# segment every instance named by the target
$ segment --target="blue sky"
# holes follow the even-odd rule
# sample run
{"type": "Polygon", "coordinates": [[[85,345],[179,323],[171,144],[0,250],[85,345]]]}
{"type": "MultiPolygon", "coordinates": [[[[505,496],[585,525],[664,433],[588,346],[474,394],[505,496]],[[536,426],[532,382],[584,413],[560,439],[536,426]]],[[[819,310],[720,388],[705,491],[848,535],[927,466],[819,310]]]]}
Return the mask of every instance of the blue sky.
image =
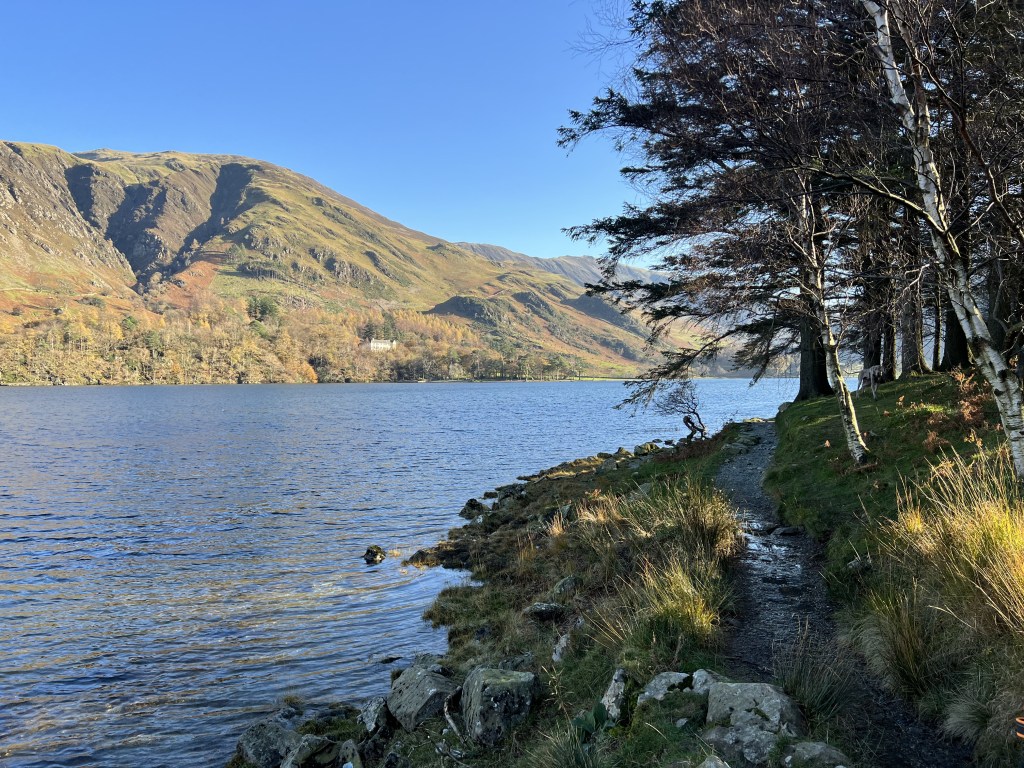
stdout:
{"type": "Polygon", "coordinates": [[[174,150],[245,155],[277,163],[305,174],[403,224],[446,239],[493,243],[541,257],[600,251],[568,240],[559,230],[616,211],[636,194],[618,179],[619,160],[608,141],[591,140],[568,155],[555,141],[570,108],[583,108],[616,76],[617,59],[578,51],[605,0],[438,0],[434,2],[319,0],[281,2],[226,0],[151,2],[8,0],[3,9],[5,78],[0,104],[1,139],[53,144],[75,152],[104,147],[132,151],[174,150]]]}

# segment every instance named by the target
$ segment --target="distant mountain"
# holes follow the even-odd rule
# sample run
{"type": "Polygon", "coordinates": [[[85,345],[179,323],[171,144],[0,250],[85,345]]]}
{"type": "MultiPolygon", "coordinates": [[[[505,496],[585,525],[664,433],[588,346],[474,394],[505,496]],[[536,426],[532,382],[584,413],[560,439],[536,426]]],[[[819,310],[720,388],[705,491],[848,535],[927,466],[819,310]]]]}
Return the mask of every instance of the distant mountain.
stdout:
{"type": "Polygon", "coordinates": [[[212,381],[376,379],[579,373],[630,376],[645,366],[644,328],[599,299],[585,296],[582,285],[600,279],[595,260],[587,258],[536,259],[496,247],[451,243],[393,222],[308,178],[270,163],[242,157],[170,153],[134,154],[104,150],[75,154],[44,145],[0,142],[0,381],[212,381]],[[384,356],[360,343],[371,335],[400,342],[384,356]]]}
{"type": "MultiPolygon", "coordinates": [[[[598,284],[603,278],[598,261],[592,256],[566,256],[551,258],[532,257],[500,246],[474,243],[460,242],[454,244],[477,254],[496,264],[511,264],[538,269],[566,277],[581,286],[598,284]]],[[[617,266],[616,275],[618,279],[631,280],[647,283],[667,281],[662,273],[623,264],[617,266]]]]}

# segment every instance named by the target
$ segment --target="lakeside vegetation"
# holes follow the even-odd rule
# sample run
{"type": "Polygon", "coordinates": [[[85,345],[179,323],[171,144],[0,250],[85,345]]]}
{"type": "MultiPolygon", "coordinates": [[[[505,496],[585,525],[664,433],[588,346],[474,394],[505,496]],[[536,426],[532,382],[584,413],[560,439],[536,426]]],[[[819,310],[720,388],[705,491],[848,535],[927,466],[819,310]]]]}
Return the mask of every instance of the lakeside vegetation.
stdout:
{"type": "Polygon", "coordinates": [[[1012,765],[1020,756],[1019,740],[1013,739],[1013,721],[1024,705],[1024,498],[1015,476],[993,402],[973,376],[957,373],[910,378],[880,387],[877,401],[862,398],[858,408],[874,460],[863,468],[854,465],[844,447],[839,416],[827,399],[794,405],[778,416],[779,448],[766,485],[780,498],[781,514],[790,522],[804,525],[826,543],[828,556],[827,578],[843,612],[843,624],[847,639],[891,689],[913,701],[923,716],[938,723],[942,733],[974,744],[979,765],[1012,765]]]}
{"type": "MultiPolygon", "coordinates": [[[[469,569],[472,582],[443,590],[425,617],[449,631],[449,650],[438,663],[456,681],[482,665],[535,674],[538,692],[528,716],[499,747],[478,747],[461,737],[449,718],[431,718],[411,733],[396,731],[377,744],[351,712],[303,726],[327,738],[363,740],[381,755],[388,749],[418,765],[560,768],[564,766],[696,766],[711,753],[704,729],[707,695],[679,689],[656,701],[634,704],[644,684],[660,672],[705,669],[727,674],[734,666],[723,650],[739,617],[732,568],[743,545],[738,514],[712,483],[719,468],[743,443],[744,425],[732,424],[710,440],[644,451],[604,454],[563,464],[493,493],[493,509],[470,504],[464,513],[471,521],[433,549],[416,553],[410,563],[469,569]],[[623,712],[610,718],[601,698],[618,671],[624,683],[623,712]],[[535,604],[560,606],[559,616],[538,619],[529,612],[535,604]]],[[[835,744],[856,758],[852,764],[870,766],[876,723],[864,718],[865,687],[880,684],[909,701],[946,736],[971,743],[979,766],[1008,766],[1021,756],[1011,726],[1024,698],[1024,603],[1017,588],[1024,573],[1024,499],[1012,476],[992,401],[972,377],[959,374],[913,377],[881,387],[877,400],[860,399],[874,462],[858,466],[845,449],[838,415],[828,398],[789,405],[778,417],[779,444],[766,486],[778,496],[784,521],[805,526],[827,549],[826,577],[839,611],[840,647],[813,626],[794,627],[793,643],[776,649],[771,663],[775,683],[797,702],[810,737],[835,744]],[[866,683],[847,659],[851,650],[862,656],[877,683],[866,683]]],[[[767,762],[779,766],[793,741],[781,740],[767,762]]]]}

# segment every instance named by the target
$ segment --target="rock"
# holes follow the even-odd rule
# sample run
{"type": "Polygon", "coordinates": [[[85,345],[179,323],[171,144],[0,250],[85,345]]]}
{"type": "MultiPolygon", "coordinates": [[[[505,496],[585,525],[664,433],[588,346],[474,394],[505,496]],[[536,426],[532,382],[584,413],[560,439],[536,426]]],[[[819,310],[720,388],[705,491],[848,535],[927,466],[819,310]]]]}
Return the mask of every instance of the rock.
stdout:
{"type": "Polygon", "coordinates": [[[703,733],[703,740],[714,749],[730,760],[742,765],[751,764],[758,766],[768,765],[769,756],[776,746],[779,735],[751,726],[742,726],[730,727],[716,726],[703,733]]]}
{"type": "Polygon", "coordinates": [[[674,724],[676,728],[681,730],[685,728],[689,724],[690,720],[689,718],[678,718],[674,724]]]}
{"type": "Polygon", "coordinates": [[[351,766],[351,768],[364,768],[357,745],[353,740],[348,740],[340,745],[340,751],[337,762],[342,768],[346,766],[351,766]]]}
{"type": "Polygon", "coordinates": [[[633,452],[635,456],[640,457],[659,452],[661,449],[659,445],[652,441],[649,441],[635,447],[633,452]]]}
{"type": "Polygon", "coordinates": [[[619,447],[617,451],[616,451],[614,455],[619,458],[632,458],[632,454],[624,447],[619,447]]]}
{"type": "Polygon", "coordinates": [[[567,632],[560,636],[553,650],[552,657],[552,661],[555,663],[560,663],[568,649],[572,637],[571,632],[567,632]]]}
{"type": "Polygon", "coordinates": [[[650,701],[663,701],[667,694],[672,691],[687,688],[691,683],[692,677],[689,673],[671,672],[665,672],[657,675],[650,681],[638,697],[637,702],[637,708],[650,701]]]}
{"type": "Polygon", "coordinates": [[[484,493],[483,496],[484,499],[496,499],[498,495],[497,491],[492,490],[484,493]]]}
{"type": "Polygon", "coordinates": [[[727,763],[717,756],[711,755],[702,762],[698,768],[730,768],[728,763],[727,763]]]}
{"type": "MultiPolygon", "coordinates": [[[[342,745],[322,736],[307,734],[302,736],[299,742],[284,761],[280,764],[280,768],[332,768],[339,763],[339,757],[342,745]]],[[[356,765],[361,768],[361,764],[356,765]]]]}
{"type": "Polygon", "coordinates": [[[526,670],[533,665],[535,658],[533,652],[526,652],[514,656],[505,658],[498,662],[497,668],[503,670],[522,671],[526,670]]]}
{"type": "Polygon", "coordinates": [[[708,670],[700,669],[693,673],[691,686],[693,691],[701,695],[708,695],[711,685],[721,682],[731,682],[728,678],[708,670]]]}
{"type": "Polygon", "coordinates": [[[610,457],[604,460],[599,466],[596,471],[597,474],[607,474],[616,470],[617,468],[617,463],[615,459],[610,457]]]}
{"type": "Polygon", "coordinates": [[[477,667],[467,677],[463,685],[462,712],[469,738],[480,745],[492,747],[504,739],[512,729],[527,718],[532,701],[536,678],[532,673],[477,667]]]}
{"type": "Polygon", "coordinates": [[[869,572],[872,568],[873,564],[870,555],[863,556],[859,555],[847,564],[847,570],[856,575],[860,575],[869,572]]]}
{"type": "Polygon", "coordinates": [[[798,526],[781,526],[776,528],[772,531],[772,535],[777,536],[787,537],[800,535],[804,532],[802,527],[798,526]]]}
{"type": "Polygon", "coordinates": [[[601,700],[602,704],[605,708],[611,721],[618,721],[622,716],[625,703],[625,692],[627,680],[627,672],[623,669],[617,669],[614,673],[612,679],[601,700]]]}
{"type": "Polygon", "coordinates": [[[489,511],[488,507],[475,498],[471,498],[466,503],[463,508],[458,514],[462,517],[471,520],[489,511]]]}
{"type": "Polygon", "coordinates": [[[368,564],[377,564],[381,562],[386,558],[386,554],[382,547],[375,545],[371,545],[366,551],[363,556],[364,561],[368,564]]]}
{"type": "Polygon", "coordinates": [[[707,723],[713,727],[704,733],[704,739],[727,759],[738,762],[743,760],[758,765],[766,764],[780,737],[794,738],[803,735],[803,722],[797,705],[776,686],[762,683],[730,683],[720,682],[712,684],[709,691],[707,723]]]}
{"type": "Polygon", "coordinates": [[[295,730],[300,713],[294,709],[290,708],[275,713],[249,727],[242,735],[238,743],[238,752],[244,760],[257,768],[279,768],[284,761],[300,743],[301,737],[295,730]]]}
{"type": "Polygon", "coordinates": [[[803,724],[799,708],[778,686],[762,683],[732,683],[721,682],[710,685],[707,720],[708,725],[729,725],[733,726],[751,723],[771,732],[794,737],[803,734],[803,724]]]}
{"type": "Polygon", "coordinates": [[[382,729],[387,729],[388,725],[388,711],[386,701],[384,697],[378,696],[372,698],[364,704],[359,714],[358,719],[364,726],[371,735],[382,729]]]}
{"type": "Polygon", "coordinates": [[[853,765],[852,761],[843,753],[823,742],[801,742],[787,747],[782,763],[786,768],[845,768],[853,765]]]}
{"type": "Polygon", "coordinates": [[[785,402],[780,405],[778,409],[778,413],[783,413],[791,407],[792,403],[790,402],[785,402]]]}
{"type": "Polygon", "coordinates": [[[441,714],[445,700],[459,688],[454,683],[437,672],[414,663],[397,677],[386,700],[388,710],[405,730],[410,732],[424,722],[441,714]]]}
{"type": "Polygon", "coordinates": [[[559,621],[565,614],[565,606],[554,603],[535,603],[522,611],[524,615],[537,621],[547,622],[548,621],[559,621]]]}
{"type": "Polygon", "coordinates": [[[575,593],[579,585],[579,579],[575,576],[570,575],[562,579],[554,585],[550,592],[550,596],[554,601],[563,600],[575,593]]]}

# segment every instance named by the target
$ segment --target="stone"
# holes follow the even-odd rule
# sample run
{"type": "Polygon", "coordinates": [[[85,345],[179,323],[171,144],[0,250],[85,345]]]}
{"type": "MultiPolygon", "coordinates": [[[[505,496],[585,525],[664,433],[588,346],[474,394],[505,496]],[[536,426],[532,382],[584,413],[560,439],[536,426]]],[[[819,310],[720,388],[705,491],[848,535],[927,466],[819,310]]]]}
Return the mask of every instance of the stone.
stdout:
{"type": "MultiPolygon", "coordinates": [[[[307,734],[302,736],[299,742],[284,761],[280,764],[280,768],[332,768],[339,763],[339,757],[342,745],[322,736],[307,734]]],[[[361,763],[353,767],[361,768],[361,763]]]]}
{"type": "Polygon", "coordinates": [[[730,760],[741,765],[752,764],[758,766],[768,765],[769,756],[774,749],[779,739],[779,735],[751,726],[742,726],[732,727],[716,726],[704,732],[702,738],[707,744],[730,760]]]}
{"type": "Polygon", "coordinates": [[[576,576],[570,575],[557,582],[551,590],[550,597],[555,601],[563,600],[575,593],[579,585],[579,580],[576,576]]]}
{"type": "Polygon", "coordinates": [[[552,661],[555,663],[560,663],[564,657],[569,647],[572,637],[571,632],[567,632],[560,636],[554,647],[552,655],[552,661]]]}
{"type": "Polygon", "coordinates": [[[787,537],[801,535],[803,532],[803,528],[799,526],[781,526],[776,528],[772,531],[772,535],[777,536],[787,537]]]}
{"type": "Polygon", "coordinates": [[[698,768],[730,768],[728,763],[727,763],[720,758],[714,755],[711,755],[702,762],[698,768]]]}
{"type": "Polygon", "coordinates": [[[693,677],[688,673],[672,672],[665,672],[657,675],[648,683],[638,697],[637,702],[637,708],[650,701],[663,701],[669,692],[689,687],[693,677]]]}
{"type": "Polygon", "coordinates": [[[732,683],[720,682],[712,684],[709,692],[707,721],[708,725],[727,725],[734,726],[751,724],[773,733],[794,737],[803,735],[803,722],[798,706],[778,686],[762,683],[732,683]]]}
{"type": "Polygon", "coordinates": [[[486,514],[489,510],[487,506],[475,498],[470,498],[459,513],[461,517],[471,520],[481,515],[486,514]]]}
{"type": "Polygon", "coordinates": [[[352,740],[346,740],[340,747],[340,751],[337,762],[341,767],[350,766],[353,768],[363,768],[363,763],[356,743],[352,740]]]}
{"type": "Polygon", "coordinates": [[[405,730],[410,732],[424,722],[442,713],[445,700],[459,688],[452,681],[438,673],[419,665],[415,664],[398,675],[386,700],[388,710],[405,730]]]}
{"type": "Polygon", "coordinates": [[[852,761],[843,753],[824,742],[800,742],[787,747],[781,764],[787,768],[846,768],[853,765],[852,761]]]}
{"type": "Polygon", "coordinates": [[[388,711],[386,701],[384,697],[378,696],[370,699],[363,706],[358,717],[359,722],[361,722],[369,734],[373,734],[382,729],[386,729],[388,725],[388,711]]]}
{"type": "Polygon", "coordinates": [[[386,553],[383,548],[377,545],[371,545],[366,551],[363,556],[364,561],[368,564],[377,564],[383,561],[386,557],[386,553]]]}
{"type": "Polygon", "coordinates": [[[509,657],[503,659],[497,663],[496,667],[502,670],[523,671],[527,670],[533,665],[535,658],[533,652],[524,652],[524,653],[509,657]]]}
{"type": "Polygon", "coordinates": [[[610,457],[603,461],[596,470],[597,474],[607,474],[616,470],[617,468],[617,463],[615,459],[610,457]]]}
{"type": "Polygon", "coordinates": [[[543,622],[552,622],[560,620],[565,614],[565,606],[554,603],[535,603],[523,610],[524,615],[535,620],[543,622]]]}
{"type": "Polygon", "coordinates": [[[635,447],[633,452],[635,456],[640,457],[659,452],[662,448],[653,441],[649,441],[635,447]]]}
{"type": "Polygon", "coordinates": [[[711,685],[721,682],[732,682],[727,678],[709,670],[699,669],[693,673],[691,687],[694,692],[701,695],[708,695],[711,685]]]}
{"type": "Polygon", "coordinates": [[[706,722],[713,727],[704,733],[703,739],[728,760],[738,762],[744,761],[757,765],[764,765],[781,737],[794,738],[804,734],[803,722],[797,705],[776,686],[762,683],[731,683],[719,682],[711,685],[708,696],[708,711],[706,722]]]}
{"type": "Polygon", "coordinates": [[[524,721],[529,714],[537,678],[532,673],[477,667],[467,677],[463,685],[462,702],[462,713],[469,738],[478,744],[492,748],[505,738],[514,727],[524,721]]]}
{"type": "Polygon", "coordinates": [[[275,713],[258,722],[244,731],[238,742],[238,753],[248,763],[257,768],[279,768],[284,761],[300,743],[301,737],[295,730],[300,713],[296,709],[289,708],[275,713]]]}
{"type": "Polygon", "coordinates": [[[620,668],[614,672],[612,679],[601,700],[602,705],[604,706],[610,720],[617,721],[622,717],[625,703],[625,695],[627,680],[627,674],[625,670],[620,668]]]}
{"type": "Polygon", "coordinates": [[[778,413],[783,413],[791,407],[792,403],[790,402],[785,402],[780,405],[778,409],[778,413]]]}

